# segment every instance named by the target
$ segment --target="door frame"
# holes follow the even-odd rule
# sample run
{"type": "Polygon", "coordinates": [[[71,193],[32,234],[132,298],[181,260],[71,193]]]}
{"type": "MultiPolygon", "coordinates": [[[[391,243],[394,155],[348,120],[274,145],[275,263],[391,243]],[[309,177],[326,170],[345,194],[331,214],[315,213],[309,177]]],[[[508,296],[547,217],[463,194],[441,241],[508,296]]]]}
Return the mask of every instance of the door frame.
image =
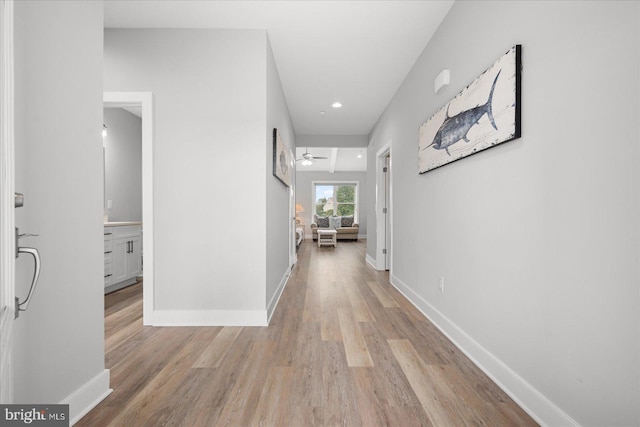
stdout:
{"type": "Polygon", "coordinates": [[[140,106],[142,111],[142,179],[143,233],[143,251],[144,255],[143,284],[143,325],[154,325],[154,218],[153,187],[153,94],[149,92],[104,92],[102,104],[106,107],[123,107],[140,106]]]}
{"type": "MultiPolygon", "coordinates": [[[[376,158],[376,201],[375,205],[376,223],[376,263],[375,268],[382,271],[386,269],[386,257],[382,250],[385,249],[386,234],[385,215],[382,210],[387,204],[390,208],[389,218],[390,230],[390,236],[393,236],[393,223],[392,219],[393,213],[393,199],[392,194],[393,182],[391,174],[389,177],[389,192],[388,196],[389,200],[386,200],[385,181],[385,176],[383,170],[385,166],[385,159],[388,155],[390,158],[389,162],[392,163],[391,151],[392,141],[389,141],[377,151],[376,158]]],[[[391,256],[389,268],[390,274],[392,273],[393,263],[393,254],[391,240],[389,246],[391,256]]],[[[390,167],[391,171],[394,169],[390,167]]]]}
{"type": "Polygon", "coordinates": [[[15,241],[14,237],[15,217],[15,209],[14,194],[15,190],[14,113],[14,70],[13,41],[14,4],[12,0],[0,0],[0,165],[0,233],[3,237],[0,241],[0,404],[13,403],[13,325],[15,314],[15,241]]]}

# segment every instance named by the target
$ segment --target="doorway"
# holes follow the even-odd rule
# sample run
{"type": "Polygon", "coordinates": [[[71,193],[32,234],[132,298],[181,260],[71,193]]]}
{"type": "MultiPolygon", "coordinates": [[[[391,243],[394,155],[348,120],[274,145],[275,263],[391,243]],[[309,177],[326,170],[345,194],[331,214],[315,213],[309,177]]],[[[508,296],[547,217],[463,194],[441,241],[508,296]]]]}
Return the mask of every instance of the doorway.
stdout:
{"type": "Polygon", "coordinates": [[[142,123],[142,212],[143,232],[142,236],[144,252],[143,308],[143,325],[153,325],[154,299],[154,233],[153,210],[153,117],[153,95],[149,92],[104,92],[103,106],[110,108],[140,108],[142,123]]]}
{"type": "Polygon", "coordinates": [[[393,231],[392,212],[393,202],[392,193],[392,171],[391,141],[379,149],[376,156],[376,202],[375,206],[376,218],[376,269],[392,271],[392,237],[393,231]]]}
{"type": "Polygon", "coordinates": [[[385,184],[384,189],[385,194],[383,211],[385,228],[385,241],[383,253],[384,257],[384,269],[389,272],[391,263],[391,223],[390,219],[391,215],[390,192],[391,192],[390,180],[391,170],[390,171],[391,163],[390,154],[387,154],[384,159],[384,164],[383,171],[385,184]]]}

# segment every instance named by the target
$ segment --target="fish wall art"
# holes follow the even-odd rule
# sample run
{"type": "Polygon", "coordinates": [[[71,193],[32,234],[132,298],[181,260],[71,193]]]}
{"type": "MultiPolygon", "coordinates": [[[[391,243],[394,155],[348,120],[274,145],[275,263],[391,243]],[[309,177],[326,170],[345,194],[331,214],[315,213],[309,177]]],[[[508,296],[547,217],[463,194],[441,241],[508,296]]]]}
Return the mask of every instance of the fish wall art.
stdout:
{"type": "Polygon", "coordinates": [[[285,186],[290,187],[291,185],[291,177],[293,173],[293,161],[291,160],[293,157],[288,147],[283,142],[280,132],[275,127],[273,130],[273,175],[281,181],[285,186]]]}
{"type": "Polygon", "coordinates": [[[419,127],[419,144],[418,161],[419,173],[424,173],[484,150],[517,138],[521,137],[520,115],[521,79],[521,45],[515,45],[489,68],[419,127]]]}

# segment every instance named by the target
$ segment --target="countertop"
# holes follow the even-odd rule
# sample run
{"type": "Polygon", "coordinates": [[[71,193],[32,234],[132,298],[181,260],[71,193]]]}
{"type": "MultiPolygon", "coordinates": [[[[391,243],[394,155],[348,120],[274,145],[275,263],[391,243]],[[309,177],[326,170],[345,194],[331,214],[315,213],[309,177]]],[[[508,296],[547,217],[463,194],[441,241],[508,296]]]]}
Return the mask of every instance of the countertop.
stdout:
{"type": "Polygon", "coordinates": [[[127,226],[138,225],[142,225],[142,221],[126,221],[124,222],[106,222],[104,223],[104,227],[112,227],[127,226]]]}

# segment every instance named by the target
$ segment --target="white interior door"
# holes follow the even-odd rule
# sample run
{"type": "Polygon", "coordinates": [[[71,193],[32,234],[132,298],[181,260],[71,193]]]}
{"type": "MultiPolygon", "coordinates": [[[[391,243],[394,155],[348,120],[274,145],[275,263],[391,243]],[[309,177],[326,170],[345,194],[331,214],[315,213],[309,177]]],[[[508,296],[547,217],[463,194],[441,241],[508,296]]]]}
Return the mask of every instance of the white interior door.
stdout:
{"type": "Polygon", "coordinates": [[[13,71],[13,2],[9,0],[0,0],[0,237],[0,395],[0,403],[5,404],[13,402],[12,357],[13,345],[12,334],[15,312],[15,248],[14,229],[15,225],[14,206],[14,138],[13,71]]]}
{"type": "MultiPolygon", "coordinates": [[[[295,173],[292,173],[292,177],[294,177],[294,179],[289,189],[289,199],[290,205],[289,214],[291,219],[289,222],[290,225],[289,230],[289,261],[290,269],[297,262],[296,243],[296,224],[295,199],[295,173]]],[[[295,153],[291,150],[290,157],[291,159],[295,159],[295,153]]],[[[293,172],[293,167],[291,169],[293,172]]]]}
{"type": "Polygon", "coordinates": [[[384,209],[385,217],[385,252],[384,250],[385,258],[385,270],[390,270],[391,266],[391,207],[390,198],[391,186],[390,181],[391,171],[390,167],[391,167],[390,157],[388,154],[385,158],[385,195],[384,199],[385,203],[384,209]]]}

